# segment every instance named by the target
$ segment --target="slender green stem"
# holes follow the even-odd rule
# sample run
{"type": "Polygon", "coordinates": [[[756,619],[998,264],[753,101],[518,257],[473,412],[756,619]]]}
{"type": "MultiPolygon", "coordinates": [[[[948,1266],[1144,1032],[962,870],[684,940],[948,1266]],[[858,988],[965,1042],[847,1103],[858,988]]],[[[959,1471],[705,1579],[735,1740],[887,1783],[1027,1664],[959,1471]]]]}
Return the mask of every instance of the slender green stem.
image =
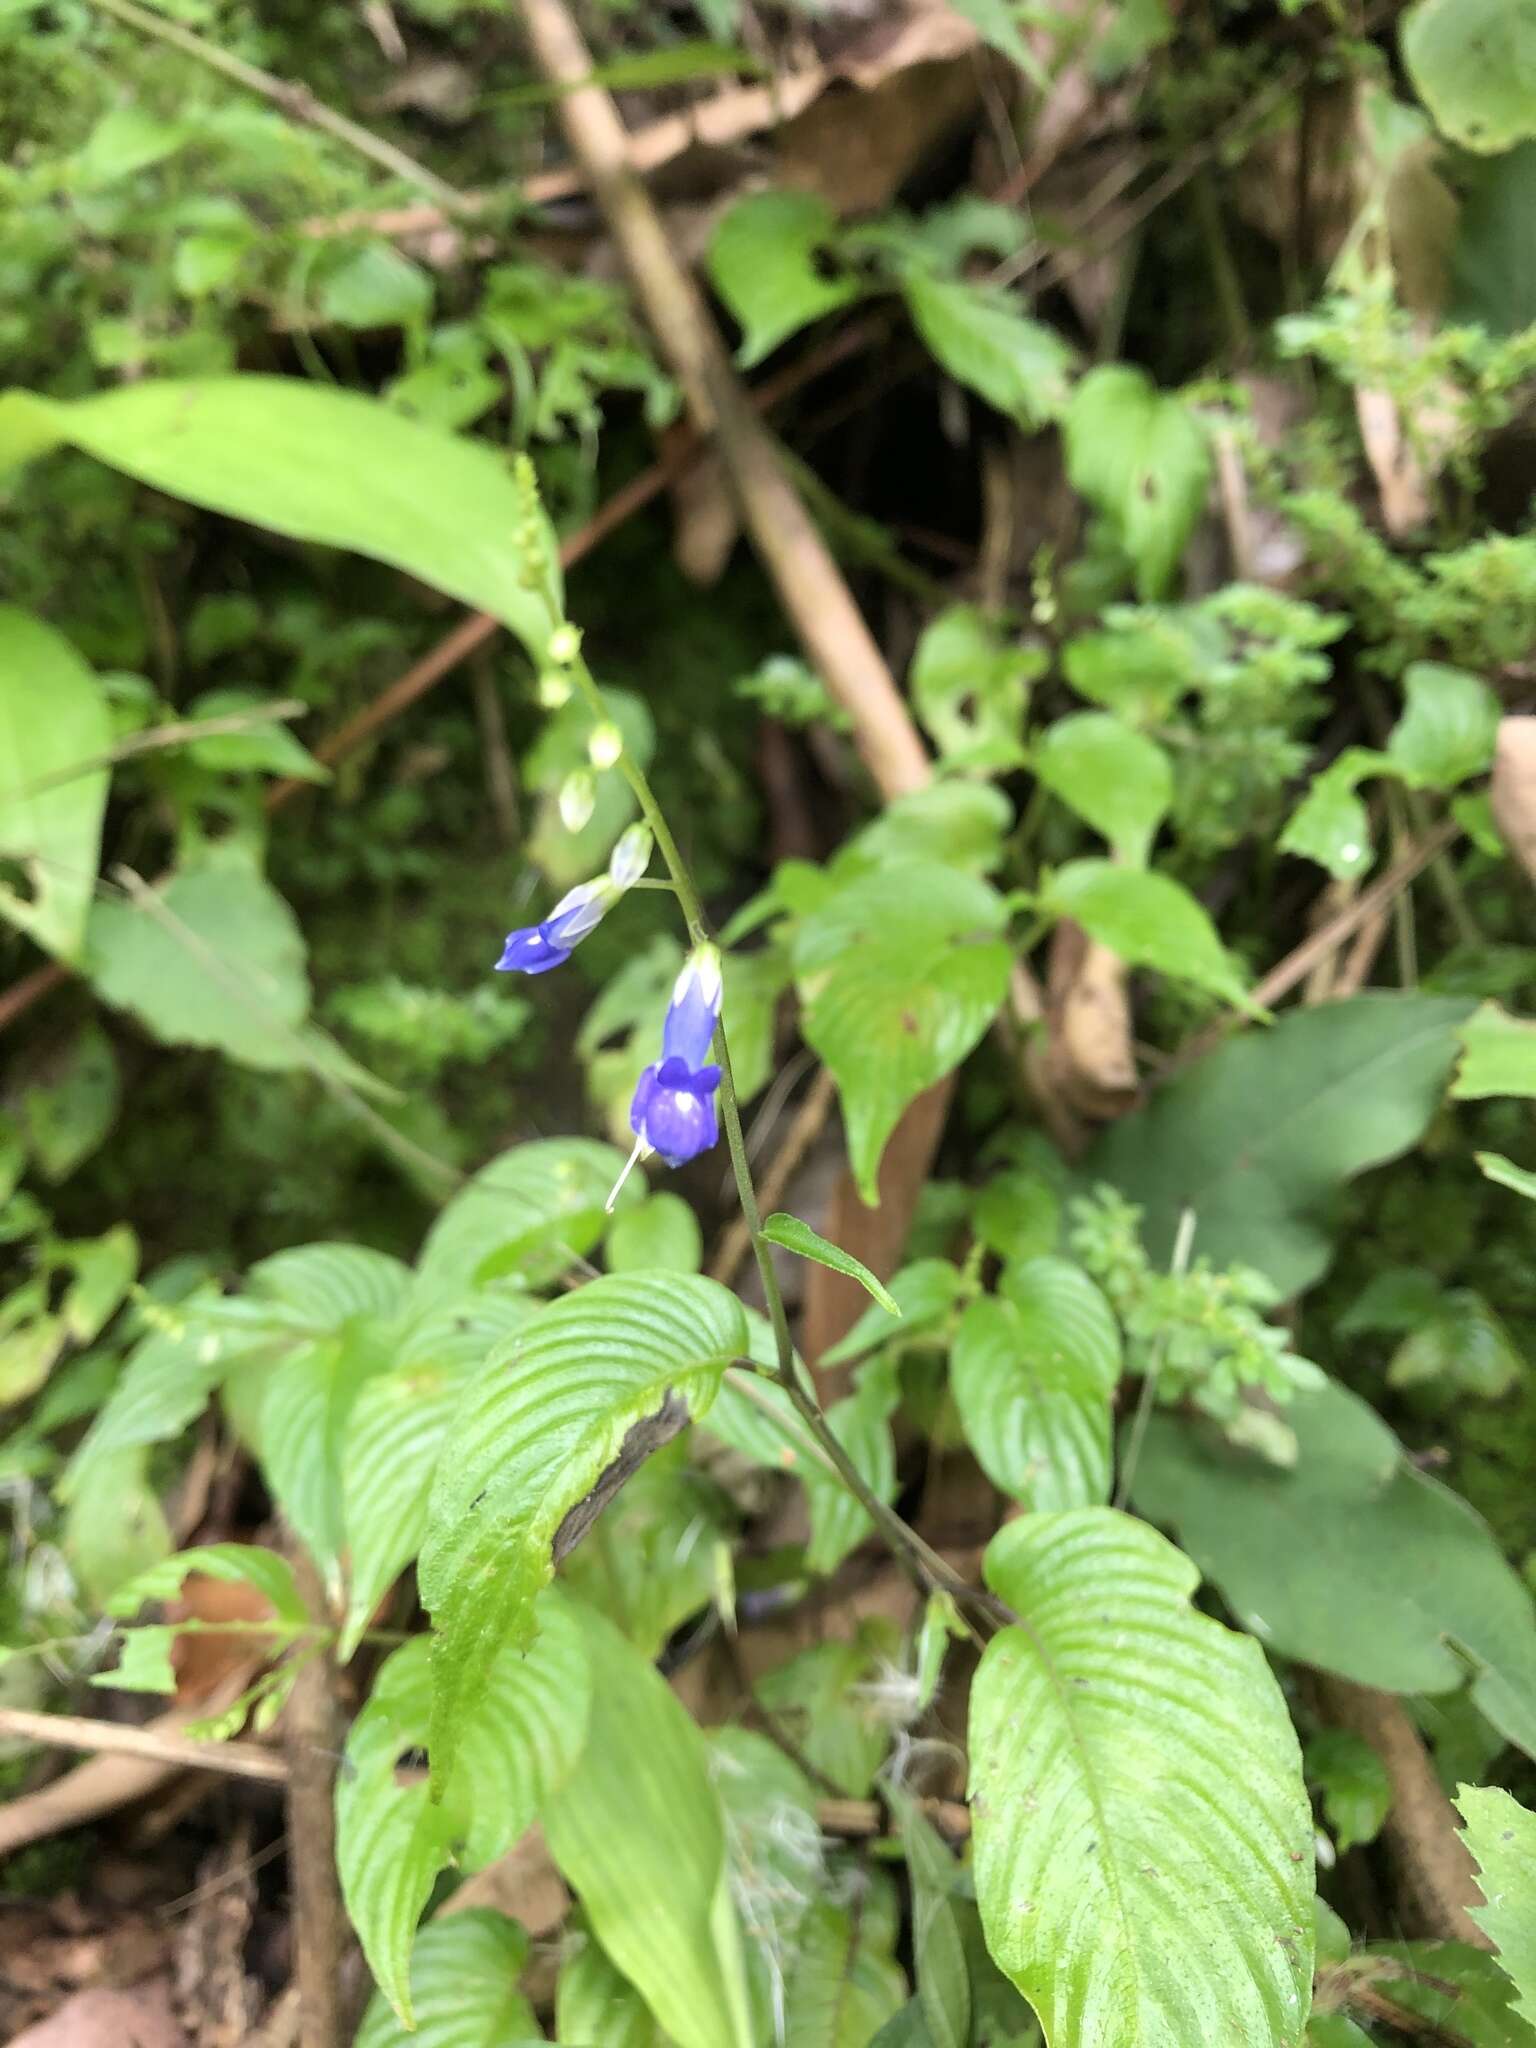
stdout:
{"type": "MultiPolygon", "coordinates": [[[[713,1049],[721,1070],[720,1101],[727,1144],[743,1216],[760,1273],[777,1355],[776,1377],[840,1480],[865,1510],[922,1596],[939,1587],[959,1599],[991,1605],[990,1598],[967,1584],[868,1485],[831,1428],[816,1397],[799,1378],[783,1295],[762,1228],[723,1025],[717,1025],[713,1049]]],[[[689,871],[644,772],[626,751],[618,760],[669,871],[693,942],[702,945],[710,940],[702,905],[689,871]]],[[[601,694],[584,660],[578,657],[569,672],[597,722],[606,724],[608,716],[601,694]]]]}

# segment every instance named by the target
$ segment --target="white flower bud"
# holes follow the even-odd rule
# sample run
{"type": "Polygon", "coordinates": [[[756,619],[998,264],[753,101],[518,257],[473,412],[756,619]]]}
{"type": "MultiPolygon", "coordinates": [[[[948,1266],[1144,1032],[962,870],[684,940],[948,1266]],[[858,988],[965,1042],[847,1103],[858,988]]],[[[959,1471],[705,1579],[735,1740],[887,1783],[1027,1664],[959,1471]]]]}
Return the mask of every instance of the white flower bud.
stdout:
{"type": "Polygon", "coordinates": [[[617,725],[608,720],[594,727],[588,738],[588,755],[594,769],[602,771],[612,768],[623,754],[623,737],[617,725]]]}
{"type": "Polygon", "coordinates": [[[596,793],[594,778],[589,770],[581,769],[569,775],[562,784],[557,799],[560,819],[566,830],[574,834],[580,832],[591,818],[595,807],[596,793]]]}
{"type": "Polygon", "coordinates": [[[581,634],[575,626],[565,623],[556,628],[551,635],[548,645],[548,658],[558,666],[569,666],[577,659],[581,645],[581,634]]]}
{"type": "Polygon", "coordinates": [[[568,701],[572,693],[572,685],[566,676],[547,670],[539,676],[536,686],[537,699],[541,707],[550,710],[558,710],[568,701]]]}
{"type": "Polygon", "coordinates": [[[653,846],[653,835],[645,824],[635,824],[628,828],[615,845],[609,863],[609,878],[618,891],[627,891],[642,877],[649,863],[653,846]]]}

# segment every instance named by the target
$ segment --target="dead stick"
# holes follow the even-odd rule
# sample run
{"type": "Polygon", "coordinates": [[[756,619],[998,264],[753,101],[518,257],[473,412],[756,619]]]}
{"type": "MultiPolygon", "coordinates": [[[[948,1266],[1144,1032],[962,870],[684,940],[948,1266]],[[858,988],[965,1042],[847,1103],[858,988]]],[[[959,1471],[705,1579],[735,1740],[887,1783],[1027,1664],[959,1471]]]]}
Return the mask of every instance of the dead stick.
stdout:
{"type": "Polygon", "coordinates": [[[163,1725],[135,1726],[88,1718],[0,1708],[0,1739],[16,1740],[84,1752],[120,1755],[279,1784],[288,1778],[288,1767],[281,1757],[253,1742],[203,1740],[167,1729],[163,1725]]]}
{"type": "Polygon", "coordinates": [[[1382,1760],[1392,1787],[1392,1802],[1383,1830],[1383,1839],[1397,1876],[1404,1925],[1413,1933],[1465,1942],[1489,1950],[1493,1942],[1469,1916],[1466,1908],[1481,1904],[1473,1859],[1458,1828],[1456,1814],[1437,1777],[1423,1740],[1399,1697],[1329,1675],[1315,1675],[1316,1696],[1328,1721],[1363,1738],[1382,1760]]]}
{"type": "Polygon", "coordinates": [[[893,798],[926,785],[932,775],[928,756],[889,669],[820,533],[789,480],[727,357],[697,286],[673,249],[659,214],[631,161],[628,135],[608,91],[589,83],[594,62],[563,0],[523,0],[522,15],[535,63],[549,83],[565,88],[557,107],[569,144],[609,225],[662,353],[677,377],[696,426],[714,435],[744,523],[809,658],[852,720],[856,745],[882,795],[893,798]]]}
{"type": "MultiPolygon", "coordinates": [[[[289,1777],[287,1805],[290,1885],[296,1976],[300,2001],[299,2048],[340,2048],[343,2038],[339,1976],[345,1923],[335,1857],[334,1787],[343,1733],[336,1700],[334,1659],[328,1642],[310,1652],[299,1666],[285,1715],[289,1777]]],[[[317,1570],[300,1546],[294,1545],[293,1561],[300,1590],[312,1615],[325,1613],[325,1594],[317,1570]]]]}

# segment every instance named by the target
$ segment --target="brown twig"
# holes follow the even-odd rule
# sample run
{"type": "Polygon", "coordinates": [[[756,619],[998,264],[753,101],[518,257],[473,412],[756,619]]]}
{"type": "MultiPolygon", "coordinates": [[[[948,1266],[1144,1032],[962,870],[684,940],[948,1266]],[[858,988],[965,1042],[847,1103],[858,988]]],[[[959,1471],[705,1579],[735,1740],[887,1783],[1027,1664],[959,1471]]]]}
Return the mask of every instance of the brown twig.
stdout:
{"type": "Polygon", "coordinates": [[[0,1740],[17,1740],[83,1752],[124,1756],[182,1767],[211,1770],[221,1774],[274,1783],[286,1782],[289,1768],[281,1757],[256,1743],[237,1741],[218,1742],[200,1739],[177,1732],[162,1720],[142,1727],[82,1717],[0,1707],[0,1740]]]}
{"type": "Polygon", "coordinates": [[[426,168],[404,151],[322,102],[307,86],[277,77],[208,42],[180,24],[135,4],[135,0],[93,0],[93,4],[134,29],[166,44],[274,104],[288,116],[324,132],[398,178],[428,194],[444,212],[460,218],[478,211],[478,203],[426,168]]]}
{"type": "Polygon", "coordinates": [[[608,91],[589,83],[593,59],[563,0],[524,0],[521,11],[535,65],[551,84],[564,88],[557,107],[570,147],[606,220],[660,348],[682,387],[694,424],[714,435],[744,523],[806,652],[852,720],[856,744],[879,790],[889,799],[926,785],[932,769],[913,720],[825,542],[786,475],[777,453],[742,388],[694,281],[673,250],[658,211],[631,160],[629,138],[608,91]]]}
{"type": "Polygon", "coordinates": [[[1458,1828],[1456,1813],[1438,1780],[1423,1740],[1398,1696],[1329,1675],[1315,1675],[1317,1698],[1328,1721],[1363,1738],[1382,1760],[1392,1786],[1392,1801],[1382,1836],[1397,1875],[1403,1922],[1411,1932],[1493,1948],[1490,1938],[1468,1915],[1467,1907],[1481,1904],[1474,1861],[1458,1828]]]}
{"type": "MultiPolygon", "coordinates": [[[[301,1657],[284,1717],[289,1774],[287,1817],[295,1970],[300,1998],[300,2048],[339,2048],[343,2039],[340,1970],[345,1922],[335,1858],[334,1789],[343,1731],[336,1699],[335,1666],[330,1644],[325,1642],[301,1657]]],[[[303,1549],[295,1544],[293,1562],[300,1590],[311,1613],[325,1612],[324,1590],[317,1572],[303,1549]]]]}

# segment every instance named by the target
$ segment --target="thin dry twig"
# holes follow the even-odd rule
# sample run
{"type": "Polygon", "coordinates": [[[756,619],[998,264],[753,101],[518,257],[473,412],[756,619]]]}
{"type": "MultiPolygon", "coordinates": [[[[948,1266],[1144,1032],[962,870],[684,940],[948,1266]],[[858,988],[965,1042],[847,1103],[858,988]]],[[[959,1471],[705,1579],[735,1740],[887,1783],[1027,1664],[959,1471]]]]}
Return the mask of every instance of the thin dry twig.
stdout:
{"type": "MultiPolygon", "coordinates": [[[[311,1651],[299,1666],[284,1717],[289,1771],[287,1818],[296,1979],[300,1995],[299,2048],[339,2048],[343,2038],[340,1973],[345,1920],[336,1865],[334,1791],[343,1730],[336,1697],[334,1659],[328,1642],[311,1651]]],[[[314,1566],[298,1545],[292,1558],[301,1593],[311,1613],[325,1612],[324,1590],[314,1566]]]]}
{"type": "Polygon", "coordinates": [[[119,1755],[272,1783],[287,1782],[288,1768],[282,1757],[254,1742],[205,1740],[179,1733],[163,1719],[147,1725],[137,1726],[83,1717],[7,1708],[0,1709],[0,1740],[16,1740],[89,1753],[119,1755]]]}
{"type": "Polygon", "coordinates": [[[389,173],[425,193],[445,212],[459,218],[477,212],[480,205],[395,146],[321,101],[307,86],[277,77],[208,42],[183,25],[135,4],[135,0],[93,0],[94,5],[140,32],[166,44],[274,104],[286,114],[331,136],[389,173]]]}
{"type": "Polygon", "coordinates": [[[889,799],[926,785],[932,768],[913,720],[825,542],[803,504],[741,386],[695,282],[672,248],[659,213],[633,164],[628,136],[609,92],[589,82],[593,60],[563,0],[523,0],[521,12],[535,64],[550,83],[564,88],[557,110],[571,148],[612,233],[664,357],[677,377],[696,427],[714,435],[746,527],[808,656],[853,721],[855,742],[881,793],[889,799]]]}

